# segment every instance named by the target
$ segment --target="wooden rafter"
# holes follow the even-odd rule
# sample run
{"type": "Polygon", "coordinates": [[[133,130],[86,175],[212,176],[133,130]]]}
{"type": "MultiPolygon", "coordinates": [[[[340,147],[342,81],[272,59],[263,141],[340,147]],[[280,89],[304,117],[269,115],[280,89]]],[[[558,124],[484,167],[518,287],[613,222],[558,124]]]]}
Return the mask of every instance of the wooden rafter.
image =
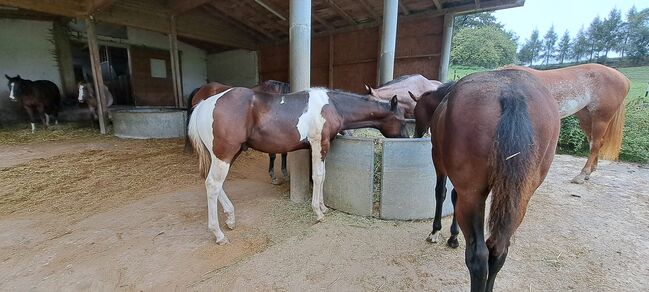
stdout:
{"type": "Polygon", "coordinates": [[[380,18],[379,14],[375,11],[373,7],[366,1],[368,0],[358,0],[358,1],[361,5],[371,16],[374,20],[379,20],[380,18]]]}
{"type": "Polygon", "coordinates": [[[408,15],[412,13],[410,11],[402,1],[398,1],[398,4],[399,8],[404,15],[408,15]]]}
{"type": "Polygon", "coordinates": [[[247,21],[236,19],[230,15],[232,14],[222,9],[222,7],[213,3],[210,3],[210,6],[218,12],[220,17],[224,19],[228,19],[227,21],[230,23],[235,23],[238,25],[247,27],[247,28],[263,35],[269,39],[274,41],[278,39],[272,34],[268,32],[260,27],[254,25],[247,21]]]}
{"type": "Polygon", "coordinates": [[[257,41],[261,38],[267,38],[266,35],[260,33],[260,32],[250,29],[247,25],[243,25],[239,22],[234,20],[229,17],[224,17],[222,13],[210,5],[205,7],[205,11],[214,17],[218,17],[225,22],[230,25],[250,35],[257,41]]]}
{"type": "Polygon", "coordinates": [[[288,32],[288,12],[285,13],[282,9],[273,5],[269,2],[265,0],[264,1],[258,0],[246,0],[244,1],[239,1],[239,9],[249,10],[256,11],[260,11],[260,13],[255,13],[259,15],[265,16],[264,23],[268,24],[272,29],[283,32],[288,32]]]}
{"type": "Polygon", "coordinates": [[[332,9],[336,11],[336,13],[345,19],[349,24],[354,25],[358,24],[350,14],[349,14],[337,4],[332,0],[326,0],[323,2],[326,2],[332,9]]]}
{"type": "Polygon", "coordinates": [[[173,14],[180,14],[189,11],[210,1],[211,0],[172,0],[169,4],[169,8],[173,14]]]}
{"type": "Polygon", "coordinates": [[[312,12],[312,18],[316,21],[325,26],[328,31],[333,30],[336,28],[334,27],[321,17],[319,16],[314,12],[312,12]]]}
{"type": "Polygon", "coordinates": [[[112,5],[115,1],[116,0],[87,0],[86,3],[86,13],[89,14],[93,14],[97,12],[107,8],[112,5]]]}
{"type": "Polygon", "coordinates": [[[69,0],[65,1],[53,1],[31,0],[0,0],[0,5],[4,5],[14,7],[45,13],[73,17],[77,17],[85,15],[85,7],[83,3],[69,0]]]}
{"type": "Polygon", "coordinates": [[[442,4],[441,6],[440,0],[432,0],[437,10],[441,10],[442,8],[442,4]]]}

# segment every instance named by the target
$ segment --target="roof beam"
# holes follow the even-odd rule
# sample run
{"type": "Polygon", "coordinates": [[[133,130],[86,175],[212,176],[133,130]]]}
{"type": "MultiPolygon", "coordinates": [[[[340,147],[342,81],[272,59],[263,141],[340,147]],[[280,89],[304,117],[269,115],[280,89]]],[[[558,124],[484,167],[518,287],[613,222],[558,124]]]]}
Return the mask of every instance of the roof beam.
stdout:
{"type": "Polygon", "coordinates": [[[211,0],[172,0],[169,4],[172,13],[178,15],[176,14],[181,14],[191,10],[210,1],[211,0]]]}
{"type": "Polygon", "coordinates": [[[355,25],[358,24],[351,15],[350,15],[343,9],[332,0],[325,0],[326,3],[341,16],[351,25],[355,25]]]}
{"type": "Polygon", "coordinates": [[[83,3],[75,1],[53,1],[31,0],[0,0],[0,5],[4,5],[29,10],[51,14],[73,17],[83,16],[86,10],[83,3]]]}
{"type": "Polygon", "coordinates": [[[363,7],[371,16],[374,20],[379,20],[380,18],[380,17],[376,11],[373,8],[367,1],[368,0],[358,0],[358,1],[363,7]]]}
{"type": "Polygon", "coordinates": [[[246,26],[241,24],[237,21],[236,21],[230,18],[232,17],[225,16],[219,11],[214,8],[211,5],[206,7],[205,6],[207,13],[215,17],[219,17],[222,20],[230,25],[234,26],[236,28],[253,36],[254,36],[255,40],[258,41],[260,36],[266,38],[266,36],[260,33],[255,30],[253,30],[246,26]]]}
{"type": "Polygon", "coordinates": [[[279,8],[273,6],[272,4],[264,2],[261,0],[254,0],[254,2],[279,18],[283,21],[285,22],[287,21],[287,17],[281,13],[279,8]]]}
{"type": "Polygon", "coordinates": [[[86,3],[86,12],[88,15],[93,14],[98,11],[100,11],[107,8],[112,5],[115,1],[116,0],[87,0],[86,3]]]}
{"type": "Polygon", "coordinates": [[[313,19],[321,24],[326,27],[327,30],[333,30],[336,28],[334,27],[321,17],[316,14],[312,12],[312,17],[313,19]]]}
{"type": "Polygon", "coordinates": [[[441,10],[442,8],[442,4],[441,6],[440,0],[432,0],[437,10],[441,10]]]}
{"type": "Polygon", "coordinates": [[[227,19],[228,19],[228,22],[235,23],[239,25],[243,25],[249,29],[261,34],[270,39],[274,41],[278,39],[272,34],[268,32],[261,28],[251,24],[249,22],[240,20],[235,18],[231,16],[231,14],[226,11],[223,10],[220,6],[210,2],[210,6],[216,10],[222,18],[227,19]]]}
{"type": "MultiPolygon", "coordinates": [[[[398,2],[399,10],[405,15],[409,15],[411,13],[409,9],[404,5],[402,1],[400,1],[398,2]]],[[[479,0],[475,0],[477,1],[479,0]]]]}

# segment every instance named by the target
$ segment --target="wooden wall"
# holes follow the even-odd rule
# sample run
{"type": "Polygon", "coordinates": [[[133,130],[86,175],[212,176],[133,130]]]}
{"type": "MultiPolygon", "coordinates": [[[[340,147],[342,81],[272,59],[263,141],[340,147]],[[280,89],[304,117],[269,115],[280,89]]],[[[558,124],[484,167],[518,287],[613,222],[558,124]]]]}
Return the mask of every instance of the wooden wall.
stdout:
{"type": "MultiPolygon", "coordinates": [[[[317,37],[312,40],[311,57],[311,85],[330,87],[360,93],[365,92],[363,84],[377,86],[377,62],[380,46],[380,28],[368,28],[359,30],[339,33],[329,36],[317,37]]],[[[425,19],[399,23],[397,31],[397,41],[394,77],[406,74],[421,74],[430,79],[437,79],[443,27],[443,16],[425,19]]],[[[260,49],[259,66],[260,80],[272,79],[289,82],[289,65],[288,44],[281,44],[260,49]]]]}

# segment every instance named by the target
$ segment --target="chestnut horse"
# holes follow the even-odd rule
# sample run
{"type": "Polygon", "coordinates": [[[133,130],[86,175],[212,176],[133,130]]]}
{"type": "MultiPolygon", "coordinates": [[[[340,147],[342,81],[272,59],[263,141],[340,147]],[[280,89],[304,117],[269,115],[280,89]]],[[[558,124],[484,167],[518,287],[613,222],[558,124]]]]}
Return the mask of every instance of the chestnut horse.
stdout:
{"type": "Polygon", "coordinates": [[[419,96],[428,91],[435,91],[442,83],[435,80],[430,80],[419,74],[414,74],[412,75],[404,75],[390,81],[375,89],[367,85],[365,85],[368,94],[378,100],[382,100],[386,101],[396,95],[399,101],[400,106],[404,108],[406,118],[411,119],[415,117],[413,113],[416,102],[409,97],[409,92],[419,96]]]}
{"type": "Polygon", "coordinates": [[[520,66],[507,66],[503,69],[514,69],[527,71],[539,78],[545,85],[559,104],[561,117],[565,117],[575,114],[589,142],[590,154],[587,161],[580,174],[573,178],[571,182],[580,184],[589,179],[592,172],[596,170],[599,155],[604,159],[617,159],[620,151],[623,133],[625,108],[624,101],[630,87],[630,81],[623,74],[616,70],[599,64],[585,64],[558,69],[542,71],[520,66]]]}
{"type": "MultiPolygon", "coordinates": [[[[187,110],[187,122],[188,124],[194,107],[200,101],[229,89],[231,86],[222,84],[217,82],[212,82],[194,90],[189,96],[190,100],[187,110]]],[[[251,88],[252,90],[262,92],[278,94],[285,94],[290,92],[290,87],[288,83],[274,80],[267,80],[251,88]]],[[[274,166],[276,157],[276,153],[269,153],[269,174],[271,178],[271,183],[275,185],[281,184],[281,181],[275,176],[274,166]]],[[[287,168],[287,153],[281,153],[281,170],[285,181],[289,179],[289,176],[287,168]]],[[[192,153],[191,143],[188,136],[186,136],[185,145],[185,153],[192,153]]]]}
{"type": "Polygon", "coordinates": [[[11,101],[19,102],[27,113],[30,119],[32,133],[36,132],[35,131],[37,119],[36,121],[35,111],[45,128],[49,127],[50,115],[54,117],[56,125],[58,123],[58,114],[61,98],[58,86],[52,82],[47,80],[38,80],[34,81],[23,79],[18,74],[15,78],[4,74],[8,81],[9,93],[9,97],[11,101]]]}
{"type": "Polygon", "coordinates": [[[406,129],[403,113],[395,97],[388,103],[374,101],[364,96],[320,88],[284,95],[256,92],[248,88],[234,87],[199,102],[196,106],[190,120],[188,134],[199,157],[199,170],[206,179],[206,185],[208,201],[208,227],[215,234],[217,243],[224,244],[228,242],[219,225],[217,211],[217,200],[221,202],[227,217],[226,223],[229,228],[233,228],[235,223],[234,208],[223,189],[223,185],[230,167],[242,150],[249,147],[265,153],[281,153],[311,148],[312,158],[312,176],[313,182],[312,207],[319,222],[324,221],[324,214],[327,210],[323,201],[323,184],[325,177],[325,159],[330,147],[330,142],[341,130],[367,127],[379,129],[385,137],[406,137],[406,129]]]}
{"type": "Polygon", "coordinates": [[[557,104],[541,81],[530,73],[518,70],[501,70],[471,74],[454,83],[445,84],[435,92],[425,93],[418,102],[415,111],[417,128],[416,136],[421,137],[429,125],[431,130],[432,156],[437,175],[435,192],[437,203],[432,233],[429,239],[436,240],[441,226],[441,206],[446,194],[445,182],[447,175],[453,184],[452,199],[455,208],[454,222],[448,244],[457,248],[458,222],[466,241],[465,262],[471,275],[471,291],[491,291],[497,274],[505,261],[511,237],[523,219],[529,200],[546,176],[554,156],[560,128],[560,118],[557,104]],[[489,213],[489,238],[485,241],[484,228],[485,202],[490,192],[492,201],[489,213]]]}

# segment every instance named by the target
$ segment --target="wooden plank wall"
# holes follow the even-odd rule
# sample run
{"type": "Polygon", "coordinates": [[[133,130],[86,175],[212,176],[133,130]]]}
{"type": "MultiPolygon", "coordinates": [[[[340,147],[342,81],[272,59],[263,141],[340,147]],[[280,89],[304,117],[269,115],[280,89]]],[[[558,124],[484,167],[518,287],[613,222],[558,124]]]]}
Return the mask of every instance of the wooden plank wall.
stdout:
{"type": "MultiPolygon", "coordinates": [[[[365,93],[364,84],[377,86],[377,62],[380,45],[380,28],[369,28],[354,31],[338,33],[332,36],[317,37],[312,40],[311,63],[311,85],[329,87],[330,80],[333,88],[360,93],[365,93]],[[330,50],[333,46],[333,62],[330,64],[330,50]]],[[[406,74],[421,74],[430,79],[437,79],[443,27],[443,16],[414,21],[402,22],[398,24],[395,70],[395,77],[406,74]]],[[[289,66],[288,43],[261,48],[259,58],[259,68],[260,80],[272,79],[289,82],[289,66]]]]}

